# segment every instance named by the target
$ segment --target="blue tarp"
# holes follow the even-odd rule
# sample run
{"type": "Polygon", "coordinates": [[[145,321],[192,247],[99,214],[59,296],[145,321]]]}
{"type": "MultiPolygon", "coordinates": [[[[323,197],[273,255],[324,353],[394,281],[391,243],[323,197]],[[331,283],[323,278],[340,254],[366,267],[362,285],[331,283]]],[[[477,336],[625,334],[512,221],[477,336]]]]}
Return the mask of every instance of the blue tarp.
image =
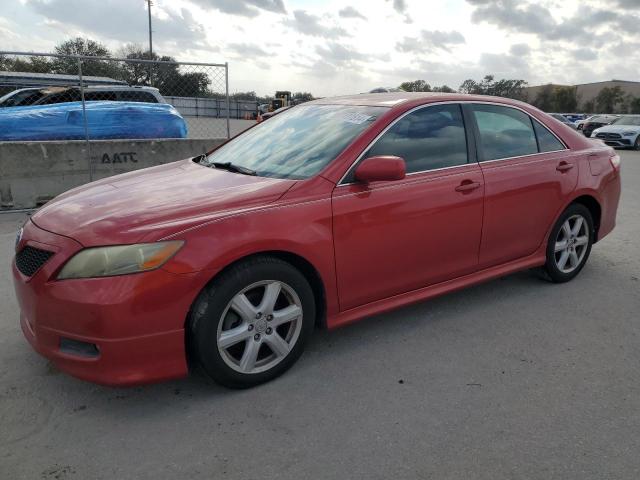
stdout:
{"type": "MultiPolygon", "coordinates": [[[[134,102],[91,101],[86,103],[86,109],[89,138],[93,140],[100,139],[126,139],[187,138],[187,126],[179,112],[172,105],[134,102]]],[[[85,128],[81,101],[49,105],[0,108],[0,141],[63,140],[76,140],[85,139],[85,128]]]]}

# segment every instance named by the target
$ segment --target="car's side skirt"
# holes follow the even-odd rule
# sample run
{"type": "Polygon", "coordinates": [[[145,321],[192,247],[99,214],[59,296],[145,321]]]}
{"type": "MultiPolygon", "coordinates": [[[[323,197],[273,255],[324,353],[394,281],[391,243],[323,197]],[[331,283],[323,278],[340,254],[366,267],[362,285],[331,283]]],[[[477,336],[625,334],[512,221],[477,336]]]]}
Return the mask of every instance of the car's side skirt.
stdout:
{"type": "Polygon", "coordinates": [[[341,312],[327,319],[327,328],[332,329],[349,324],[368,316],[378,314],[404,306],[458,290],[466,287],[497,278],[519,271],[535,267],[542,266],[545,262],[545,248],[541,247],[532,255],[510,262],[492,267],[461,277],[383,299],[341,312]]]}

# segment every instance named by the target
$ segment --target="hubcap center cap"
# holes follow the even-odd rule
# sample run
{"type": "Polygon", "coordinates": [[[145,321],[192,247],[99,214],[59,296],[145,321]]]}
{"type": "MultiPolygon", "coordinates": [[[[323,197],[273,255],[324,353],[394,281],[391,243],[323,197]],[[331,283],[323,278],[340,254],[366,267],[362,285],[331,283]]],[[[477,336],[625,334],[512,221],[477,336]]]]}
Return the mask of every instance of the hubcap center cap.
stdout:
{"type": "Polygon", "coordinates": [[[254,325],[255,329],[256,332],[260,334],[265,332],[267,328],[267,322],[264,318],[260,318],[262,319],[257,320],[254,325]]]}

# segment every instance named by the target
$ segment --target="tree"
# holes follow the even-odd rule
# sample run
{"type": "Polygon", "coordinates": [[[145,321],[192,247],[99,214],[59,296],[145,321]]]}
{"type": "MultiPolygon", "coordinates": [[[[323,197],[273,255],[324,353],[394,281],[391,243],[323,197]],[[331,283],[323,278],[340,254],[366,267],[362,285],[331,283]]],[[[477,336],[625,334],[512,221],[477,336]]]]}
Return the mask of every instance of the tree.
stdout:
{"type": "Polygon", "coordinates": [[[314,99],[313,95],[309,92],[297,92],[293,93],[292,98],[293,102],[297,104],[302,103],[313,100],[314,99]]]}
{"type": "Polygon", "coordinates": [[[456,91],[450,87],[446,85],[440,86],[432,86],[424,80],[416,80],[414,81],[409,81],[401,83],[398,88],[399,88],[407,92],[435,92],[452,93],[456,91]]]}
{"type": "Polygon", "coordinates": [[[454,89],[446,85],[443,85],[439,87],[433,87],[432,90],[434,92],[450,93],[454,93],[455,91],[454,89]]]}
{"type": "Polygon", "coordinates": [[[555,110],[554,97],[554,85],[549,84],[542,87],[538,94],[533,102],[533,105],[546,112],[551,112],[555,110]]]}
{"type": "Polygon", "coordinates": [[[624,101],[624,93],[620,87],[616,86],[617,87],[608,87],[602,88],[596,97],[595,102],[598,110],[602,113],[614,113],[616,106],[624,101]]]}
{"type": "Polygon", "coordinates": [[[521,100],[525,100],[526,96],[524,89],[527,85],[526,81],[519,79],[504,79],[491,83],[488,88],[489,93],[487,94],[491,95],[515,99],[521,100]]]}
{"type": "Polygon", "coordinates": [[[181,72],[180,67],[171,56],[160,56],[155,53],[151,54],[148,50],[144,50],[139,46],[131,44],[122,48],[120,52],[125,58],[133,60],[153,60],[161,63],[135,62],[137,61],[124,62],[120,65],[115,77],[125,81],[131,85],[152,85],[158,89],[162,95],[195,97],[212,96],[208,90],[210,80],[207,74],[200,72],[181,72]]]}
{"type": "Polygon", "coordinates": [[[411,81],[404,82],[400,84],[399,88],[407,92],[428,92],[432,91],[430,85],[424,80],[417,80],[411,81]]]}
{"type": "Polygon", "coordinates": [[[494,75],[486,75],[480,82],[470,79],[465,80],[459,87],[459,91],[462,93],[498,96],[522,100],[526,97],[524,89],[527,85],[526,81],[519,79],[503,79],[496,81],[494,75]]]}
{"type": "Polygon", "coordinates": [[[636,97],[630,101],[629,108],[629,113],[634,114],[640,114],[640,97],[636,97]]]}
{"type": "Polygon", "coordinates": [[[595,106],[595,102],[594,100],[590,100],[586,102],[585,103],[582,109],[584,113],[594,113],[596,109],[595,106]]]}
{"type": "MultiPolygon", "coordinates": [[[[107,47],[93,40],[80,37],[62,42],[54,48],[56,54],[70,56],[68,57],[56,57],[51,61],[52,67],[51,69],[52,73],[74,75],[78,75],[78,60],[71,56],[110,57],[111,54],[107,47]]],[[[82,71],[83,75],[103,76],[113,76],[118,67],[111,62],[102,60],[82,60],[82,71]]]]}
{"type": "Polygon", "coordinates": [[[577,92],[577,87],[566,86],[568,87],[556,87],[554,90],[554,97],[555,111],[562,112],[567,112],[567,113],[576,111],[578,103],[577,92]]]}
{"type": "Polygon", "coordinates": [[[460,93],[471,94],[479,94],[480,92],[480,88],[477,82],[471,79],[467,79],[460,85],[459,90],[460,93]]]}

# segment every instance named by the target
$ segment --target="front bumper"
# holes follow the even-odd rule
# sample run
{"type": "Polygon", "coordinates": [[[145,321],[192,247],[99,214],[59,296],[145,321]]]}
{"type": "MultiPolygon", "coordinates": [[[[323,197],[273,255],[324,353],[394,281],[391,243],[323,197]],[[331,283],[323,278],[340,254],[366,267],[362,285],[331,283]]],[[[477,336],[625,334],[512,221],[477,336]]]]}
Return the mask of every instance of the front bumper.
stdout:
{"type": "Polygon", "coordinates": [[[20,323],[25,336],[35,350],[52,361],[59,369],[79,378],[106,385],[122,386],[160,381],[185,376],[188,370],[185,351],[184,322],[191,304],[199,290],[192,275],[178,275],[160,269],[146,273],[113,277],[56,281],[56,276],[63,264],[83,247],[74,240],[45,231],[28,221],[17,249],[27,246],[53,251],[54,255],[31,277],[24,276],[13,261],[12,269],[14,285],[20,309],[20,323]],[[70,342],[94,345],[96,354],[90,356],[62,346],[70,342]]]}
{"type": "Polygon", "coordinates": [[[635,137],[628,136],[624,136],[620,134],[602,133],[597,133],[590,138],[595,138],[601,140],[607,145],[613,147],[631,147],[635,141],[635,137]]]}

